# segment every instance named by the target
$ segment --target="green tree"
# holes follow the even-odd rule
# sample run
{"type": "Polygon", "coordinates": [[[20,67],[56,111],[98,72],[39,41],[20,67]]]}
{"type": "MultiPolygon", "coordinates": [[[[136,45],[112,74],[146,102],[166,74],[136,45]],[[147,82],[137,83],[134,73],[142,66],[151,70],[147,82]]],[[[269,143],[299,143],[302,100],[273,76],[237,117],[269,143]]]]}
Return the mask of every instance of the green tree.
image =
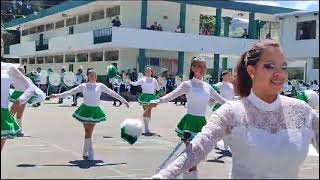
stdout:
{"type": "Polygon", "coordinates": [[[207,15],[202,15],[201,13],[200,18],[199,31],[200,33],[203,32],[204,29],[208,29],[209,31],[213,33],[215,29],[215,20],[216,22],[215,16],[207,15]]]}

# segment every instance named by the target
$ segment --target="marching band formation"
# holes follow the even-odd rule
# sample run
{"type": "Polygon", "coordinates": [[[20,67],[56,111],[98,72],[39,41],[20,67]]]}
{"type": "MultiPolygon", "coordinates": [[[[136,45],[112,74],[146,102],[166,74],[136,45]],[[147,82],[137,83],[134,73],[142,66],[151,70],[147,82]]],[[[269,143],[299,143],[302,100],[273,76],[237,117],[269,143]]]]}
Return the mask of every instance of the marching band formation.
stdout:
{"type": "Polygon", "coordinates": [[[67,72],[64,67],[60,73],[38,69],[32,73],[29,79],[18,65],[1,62],[1,151],[3,148],[6,140],[19,136],[23,136],[22,125],[23,112],[27,102],[37,106],[46,99],[59,98],[58,103],[63,103],[63,99],[73,95],[73,106],[77,106],[77,99],[80,93],[83,95],[83,102],[73,114],[74,118],[83,124],[85,133],[83,151],[83,160],[94,160],[94,151],[92,137],[95,125],[106,120],[106,113],[100,106],[100,99],[103,92],[118,100],[129,108],[129,102],[120,95],[120,86],[124,84],[126,91],[140,85],[142,94],[137,99],[143,110],[142,121],[128,118],[121,125],[121,137],[130,144],[134,144],[138,139],[144,126],[145,135],[151,135],[149,124],[151,120],[152,110],[158,106],[184,96],[187,103],[186,113],[174,129],[181,140],[169,156],[160,166],[152,178],[175,178],[182,173],[185,179],[197,179],[198,175],[197,166],[215,146],[218,141],[223,140],[232,153],[232,165],[231,178],[297,178],[299,170],[308,153],[309,144],[312,143],[318,151],[319,141],[319,108],[318,83],[314,81],[309,91],[300,83],[286,82],[288,77],[287,68],[287,61],[278,43],[272,40],[262,40],[254,44],[252,48],[242,54],[234,75],[227,71],[222,71],[220,83],[214,84],[204,81],[207,70],[206,62],[201,57],[195,57],[191,60],[190,75],[187,81],[176,77],[176,88],[171,91],[167,91],[165,83],[171,83],[172,79],[161,76],[155,78],[152,67],[146,67],[145,75],[139,74],[136,82],[125,76],[120,80],[116,67],[110,65],[107,69],[108,80],[113,84],[113,88],[109,88],[104,84],[97,81],[97,75],[94,69],[88,69],[86,75],[80,67],[77,73],[67,72]],[[170,164],[168,161],[182,144],[185,144],[185,150],[174,160],[170,164]],[[206,115],[208,105],[213,111],[213,115],[209,119],[206,115]],[[14,87],[14,91],[10,96],[10,87],[14,87]],[[9,108],[9,100],[14,103],[9,108]]]}

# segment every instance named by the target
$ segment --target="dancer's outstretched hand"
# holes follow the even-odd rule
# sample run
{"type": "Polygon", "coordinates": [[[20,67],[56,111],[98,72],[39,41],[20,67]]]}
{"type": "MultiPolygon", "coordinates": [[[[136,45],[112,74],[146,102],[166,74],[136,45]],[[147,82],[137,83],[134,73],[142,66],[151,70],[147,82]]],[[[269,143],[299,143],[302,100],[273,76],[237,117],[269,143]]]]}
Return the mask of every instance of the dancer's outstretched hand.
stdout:
{"type": "Polygon", "coordinates": [[[127,101],[123,102],[123,104],[125,104],[127,108],[129,108],[129,104],[127,101]]]}
{"type": "Polygon", "coordinates": [[[164,177],[158,174],[156,174],[152,176],[151,179],[166,179],[164,177]]]}
{"type": "Polygon", "coordinates": [[[57,96],[53,94],[52,94],[48,97],[51,99],[52,98],[56,98],[57,96]]]}

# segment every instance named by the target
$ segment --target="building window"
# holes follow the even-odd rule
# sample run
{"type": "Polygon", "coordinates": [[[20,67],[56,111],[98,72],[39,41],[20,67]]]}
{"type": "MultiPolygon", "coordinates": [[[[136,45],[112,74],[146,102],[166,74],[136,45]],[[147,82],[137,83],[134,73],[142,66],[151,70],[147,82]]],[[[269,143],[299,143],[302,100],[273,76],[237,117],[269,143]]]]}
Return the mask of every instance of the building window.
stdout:
{"type": "Polygon", "coordinates": [[[35,64],[35,58],[33,57],[31,58],[29,58],[29,64],[35,64]]]}
{"type": "Polygon", "coordinates": [[[24,29],[26,30],[22,30],[22,36],[25,36],[29,34],[29,29],[24,29]]]}
{"type": "Polygon", "coordinates": [[[314,57],[313,60],[313,69],[319,69],[319,57],[314,57]]]}
{"type": "Polygon", "coordinates": [[[21,63],[22,64],[27,64],[28,60],[27,58],[22,58],[21,63]]]}
{"type": "Polygon", "coordinates": [[[88,62],[88,54],[87,53],[83,53],[81,54],[77,54],[77,62],[88,62]]]}
{"type": "Polygon", "coordinates": [[[89,21],[89,14],[84,14],[86,15],[82,15],[78,16],[78,24],[84,23],[89,21]]]}
{"type": "Polygon", "coordinates": [[[34,28],[30,28],[29,33],[30,34],[35,34],[37,30],[37,27],[32,27],[34,28]]]}
{"type": "Polygon", "coordinates": [[[74,34],[74,26],[70,26],[69,29],[69,35],[74,34]]]}
{"type": "Polygon", "coordinates": [[[43,64],[45,59],[45,57],[38,57],[36,58],[37,64],[43,64]]]}
{"type": "Polygon", "coordinates": [[[76,23],[76,17],[72,17],[74,18],[68,18],[66,21],[66,26],[69,26],[77,24],[76,23]]]}
{"type": "Polygon", "coordinates": [[[90,58],[92,62],[97,61],[102,61],[103,59],[103,52],[91,52],[90,54],[90,58]]]}
{"type": "Polygon", "coordinates": [[[309,21],[299,22],[297,23],[296,36],[296,40],[314,39],[316,38],[316,20],[312,20],[314,21],[309,21]]]}
{"type": "Polygon", "coordinates": [[[120,15],[120,6],[114,6],[116,7],[108,8],[106,10],[106,18],[112,17],[120,15]]]}
{"type": "Polygon", "coordinates": [[[37,27],[37,32],[40,33],[38,32],[43,32],[44,30],[44,25],[41,25],[37,27]]]}
{"type": "Polygon", "coordinates": [[[64,27],[64,20],[62,20],[57,22],[56,21],[55,28],[56,29],[64,27]]]}
{"type": "Polygon", "coordinates": [[[45,63],[53,63],[53,58],[55,57],[51,56],[47,56],[45,60],[45,63]]]}
{"type": "Polygon", "coordinates": [[[93,12],[91,15],[91,21],[102,19],[104,18],[104,10],[100,10],[100,11],[93,12]]]}
{"type": "Polygon", "coordinates": [[[106,51],[105,54],[105,61],[115,61],[119,60],[119,51],[106,51]]]}
{"type": "Polygon", "coordinates": [[[65,58],[65,62],[75,62],[75,55],[73,54],[67,54],[65,58]]]}
{"type": "Polygon", "coordinates": [[[52,23],[48,24],[46,24],[46,31],[49,31],[54,29],[54,24],[52,23]]]}
{"type": "Polygon", "coordinates": [[[63,55],[58,55],[54,57],[54,62],[57,63],[63,63],[63,55]]]}

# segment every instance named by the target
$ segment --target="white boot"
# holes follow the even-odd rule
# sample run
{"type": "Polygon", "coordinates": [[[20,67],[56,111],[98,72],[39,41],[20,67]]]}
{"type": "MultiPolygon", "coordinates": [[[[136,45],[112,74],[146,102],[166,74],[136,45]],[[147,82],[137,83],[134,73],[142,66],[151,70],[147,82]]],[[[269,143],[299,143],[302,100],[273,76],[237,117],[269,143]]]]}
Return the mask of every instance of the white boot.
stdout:
{"type": "Polygon", "coordinates": [[[144,117],[144,123],[145,129],[145,133],[150,133],[148,125],[149,125],[150,118],[146,117],[144,117]]]}
{"type": "Polygon", "coordinates": [[[90,141],[87,142],[89,142],[87,147],[88,151],[88,160],[94,160],[94,152],[92,144],[92,141],[90,137],[90,141]]]}
{"type": "Polygon", "coordinates": [[[198,175],[197,170],[194,170],[190,172],[188,171],[183,173],[183,179],[198,179],[198,175]]]}
{"type": "Polygon", "coordinates": [[[24,133],[22,127],[22,120],[21,119],[17,119],[17,122],[20,127],[20,130],[17,134],[18,137],[23,137],[24,135],[24,133]]]}
{"type": "Polygon", "coordinates": [[[90,137],[89,139],[88,137],[87,140],[86,138],[84,142],[83,153],[83,159],[86,159],[84,160],[88,159],[88,147],[89,141],[91,141],[90,137]]]}

